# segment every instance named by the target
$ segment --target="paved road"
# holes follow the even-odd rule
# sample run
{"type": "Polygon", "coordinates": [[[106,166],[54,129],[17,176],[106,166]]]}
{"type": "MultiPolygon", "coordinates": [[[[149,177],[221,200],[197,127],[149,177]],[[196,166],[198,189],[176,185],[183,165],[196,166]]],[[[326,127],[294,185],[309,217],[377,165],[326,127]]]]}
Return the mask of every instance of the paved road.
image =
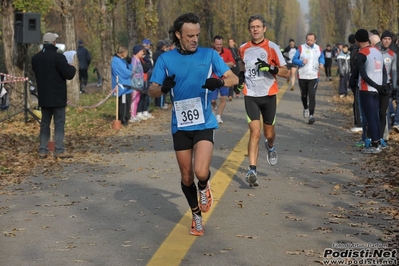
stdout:
{"type": "Polygon", "coordinates": [[[188,235],[190,220],[187,203],[180,189],[179,173],[174,154],[167,121],[149,121],[141,123],[152,123],[153,128],[132,125],[124,129],[132,134],[121,134],[120,142],[108,147],[90,157],[77,157],[65,163],[63,168],[51,169],[39,169],[24,183],[14,187],[0,197],[0,264],[5,266],[66,265],[108,266],[133,265],[320,265],[324,249],[331,248],[334,242],[368,243],[381,243],[383,232],[380,225],[389,227],[390,220],[382,214],[373,213],[373,208],[385,204],[375,199],[362,198],[361,188],[347,186],[348,182],[358,182],[361,174],[359,163],[364,157],[352,144],[353,138],[345,127],[348,123],[336,111],[331,99],[334,92],[328,83],[321,82],[317,95],[316,124],[308,125],[303,117],[298,88],[293,91],[285,91],[286,86],[282,87],[278,109],[276,146],[279,153],[279,163],[274,167],[268,166],[262,140],[258,169],[260,187],[249,188],[244,180],[248,165],[246,147],[248,135],[242,98],[228,102],[223,118],[224,123],[217,132],[212,170],[213,176],[211,184],[216,202],[210,213],[204,214],[206,233],[202,238],[188,235]]]}

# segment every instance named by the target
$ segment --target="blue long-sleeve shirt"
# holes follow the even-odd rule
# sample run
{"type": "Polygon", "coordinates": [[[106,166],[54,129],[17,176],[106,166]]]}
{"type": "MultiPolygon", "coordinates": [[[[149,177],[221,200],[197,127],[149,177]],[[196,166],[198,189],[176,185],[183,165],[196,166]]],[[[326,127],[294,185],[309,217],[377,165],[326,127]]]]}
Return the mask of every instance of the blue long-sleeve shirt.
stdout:
{"type": "Polygon", "coordinates": [[[117,75],[118,77],[118,83],[123,85],[123,89],[120,85],[118,88],[118,97],[124,94],[128,94],[134,92],[131,88],[131,78],[130,80],[132,73],[132,65],[125,60],[116,55],[114,55],[111,62],[112,85],[114,89],[117,83],[116,80],[117,75]]]}

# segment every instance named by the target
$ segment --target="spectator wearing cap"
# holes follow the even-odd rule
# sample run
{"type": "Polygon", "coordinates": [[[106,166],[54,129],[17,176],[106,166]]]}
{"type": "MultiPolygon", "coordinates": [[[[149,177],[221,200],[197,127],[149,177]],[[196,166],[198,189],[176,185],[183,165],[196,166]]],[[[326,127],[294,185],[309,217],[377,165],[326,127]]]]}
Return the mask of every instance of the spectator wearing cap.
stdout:
{"type": "Polygon", "coordinates": [[[146,61],[150,61],[152,66],[154,65],[153,59],[152,46],[153,45],[151,41],[147,38],[145,39],[143,39],[142,44],[145,49],[144,60],[146,61]]]}
{"type": "Polygon", "coordinates": [[[144,54],[144,47],[141,45],[135,45],[132,50],[133,52],[133,56],[131,61],[132,69],[132,79],[136,79],[132,83],[133,87],[133,91],[132,96],[130,113],[131,115],[129,122],[137,122],[141,120],[146,120],[147,118],[143,116],[141,111],[137,117],[138,111],[138,106],[140,101],[141,95],[140,90],[144,89],[144,72],[142,63],[142,59],[144,54]],[[138,84],[136,89],[134,83],[138,84]]]}
{"type": "Polygon", "coordinates": [[[80,92],[83,93],[85,92],[85,87],[87,86],[88,76],[88,69],[91,62],[91,56],[89,52],[83,45],[83,41],[79,39],[78,44],[77,55],[79,63],[79,74],[80,88],[80,92]]]}
{"type": "MultiPolygon", "coordinates": [[[[357,61],[359,77],[359,96],[360,104],[367,122],[368,131],[372,140],[364,139],[365,143],[365,147],[362,151],[362,153],[372,154],[381,152],[380,140],[379,136],[380,128],[380,124],[378,115],[379,111],[379,105],[380,95],[384,94],[384,77],[386,80],[386,72],[383,61],[383,57],[379,50],[369,44],[369,32],[364,29],[359,29],[355,34],[355,38],[359,46],[359,51],[357,57],[357,61]]],[[[364,136],[367,129],[363,128],[363,138],[364,136]]]]}
{"type": "MultiPolygon", "coordinates": [[[[154,67],[158,58],[158,57],[166,51],[166,42],[163,40],[159,40],[157,43],[156,50],[153,54],[153,55],[154,67]]],[[[164,93],[161,97],[157,98],[154,99],[154,105],[160,108],[166,109],[168,108],[164,101],[165,97],[164,93]]]]}
{"type": "Polygon", "coordinates": [[[48,32],[43,37],[43,49],[31,58],[32,69],[35,74],[38,92],[38,103],[41,108],[42,116],[40,124],[40,131],[39,138],[40,142],[38,152],[41,159],[47,158],[48,152],[48,143],[50,139],[50,124],[52,119],[54,119],[54,135],[55,147],[54,156],[60,158],[69,158],[74,156],[70,153],[67,154],[64,143],[66,110],[67,100],[67,88],[66,79],[71,80],[75,76],[76,68],[68,63],[66,58],[62,53],[57,53],[56,40],[59,36],[54,33],[48,32]]]}

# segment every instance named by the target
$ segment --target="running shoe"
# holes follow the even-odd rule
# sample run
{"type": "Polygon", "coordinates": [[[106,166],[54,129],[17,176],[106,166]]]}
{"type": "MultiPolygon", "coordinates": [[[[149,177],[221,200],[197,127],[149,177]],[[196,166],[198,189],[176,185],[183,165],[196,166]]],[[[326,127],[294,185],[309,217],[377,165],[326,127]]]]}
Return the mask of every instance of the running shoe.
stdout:
{"type": "Polygon", "coordinates": [[[367,138],[365,141],[365,143],[364,147],[366,148],[371,147],[371,138],[367,138]]]}
{"type": "Polygon", "coordinates": [[[134,116],[130,117],[129,122],[132,123],[138,122],[140,120],[136,117],[132,117],[134,116]]]}
{"type": "Polygon", "coordinates": [[[291,89],[292,92],[294,90],[294,86],[292,86],[291,89]]]}
{"type": "Polygon", "coordinates": [[[312,116],[314,115],[310,115],[309,117],[308,124],[314,124],[315,120],[316,119],[312,116]]]}
{"type": "Polygon", "coordinates": [[[355,146],[360,147],[364,147],[365,145],[365,141],[364,140],[360,140],[356,142],[355,141],[355,146]]]}
{"type": "Polygon", "coordinates": [[[385,140],[381,138],[380,141],[380,145],[382,149],[384,149],[388,148],[388,145],[385,140]]]}
{"type": "Polygon", "coordinates": [[[206,188],[202,190],[199,190],[200,204],[200,210],[205,213],[208,212],[211,207],[213,203],[213,199],[210,187],[210,184],[208,180],[206,188]]]}
{"type": "Polygon", "coordinates": [[[190,234],[196,236],[200,236],[204,235],[204,229],[202,223],[202,216],[195,214],[193,214],[192,221],[191,229],[190,230],[190,234]]]}
{"type": "Polygon", "coordinates": [[[376,147],[371,146],[369,147],[365,147],[361,152],[364,154],[373,154],[380,153],[382,150],[380,146],[376,147]]]}
{"type": "Polygon", "coordinates": [[[393,128],[396,133],[399,133],[399,125],[398,124],[394,124],[392,128],[393,128]]]}
{"type": "Polygon", "coordinates": [[[223,124],[223,120],[222,120],[220,115],[216,115],[217,122],[220,124],[223,124]]]}
{"type": "Polygon", "coordinates": [[[270,165],[273,166],[277,164],[278,158],[276,150],[274,146],[271,148],[269,148],[267,139],[266,141],[265,139],[265,147],[267,151],[267,160],[270,165]]]}
{"type": "Polygon", "coordinates": [[[362,127],[354,127],[349,130],[354,133],[358,133],[363,131],[362,127]]]}
{"type": "Polygon", "coordinates": [[[309,109],[305,109],[304,108],[303,113],[304,118],[308,118],[309,116],[309,109]]]}
{"type": "Polygon", "coordinates": [[[255,187],[259,186],[257,179],[257,172],[255,170],[251,169],[250,168],[246,175],[246,178],[245,179],[247,183],[248,183],[250,187],[255,187]]]}

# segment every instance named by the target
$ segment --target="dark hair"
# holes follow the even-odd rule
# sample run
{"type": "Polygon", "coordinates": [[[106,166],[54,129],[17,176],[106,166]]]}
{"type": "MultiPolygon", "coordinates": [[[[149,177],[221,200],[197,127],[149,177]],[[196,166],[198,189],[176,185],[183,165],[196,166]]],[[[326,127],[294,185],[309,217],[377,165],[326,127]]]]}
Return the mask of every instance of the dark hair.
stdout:
{"type": "Polygon", "coordinates": [[[355,34],[350,34],[348,37],[348,41],[351,45],[352,44],[356,43],[355,34]]]}
{"type": "Polygon", "coordinates": [[[217,35],[213,38],[214,42],[216,39],[219,40],[223,40],[223,37],[219,35],[217,35]]]}
{"type": "Polygon", "coordinates": [[[371,32],[371,33],[375,35],[378,35],[379,37],[379,31],[375,29],[373,29],[369,31],[371,32]]]}
{"type": "Polygon", "coordinates": [[[258,15],[252,15],[248,20],[248,29],[250,28],[250,24],[254,21],[256,20],[260,20],[262,22],[263,26],[264,27],[268,26],[266,24],[266,20],[262,17],[264,16],[258,15]]]}
{"type": "Polygon", "coordinates": [[[180,16],[174,21],[173,26],[171,26],[168,33],[169,33],[170,38],[175,45],[179,45],[179,40],[176,35],[175,32],[177,31],[181,33],[182,32],[181,29],[184,23],[190,23],[197,24],[199,23],[199,19],[198,16],[193,13],[186,13],[180,16]]]}
{"type": "Polygon", "coordinates": [[[344,47],[349,48],[348,44],[343,44],[343,48],[346,48],[344,47]]]}
{"type": "Polygon", "coordinates": [[[316,41],[317,38],[315,33],[313,33],[309,32],[311,33],[307,33],[305,38],[307,38],[309,36],[314,36],[316,41]]]}
{"type": "Polygon", "coordinates": [[[289,39],[289,42],[295,42],[294,39],[290,38],[292,39],[289,39]]]}

